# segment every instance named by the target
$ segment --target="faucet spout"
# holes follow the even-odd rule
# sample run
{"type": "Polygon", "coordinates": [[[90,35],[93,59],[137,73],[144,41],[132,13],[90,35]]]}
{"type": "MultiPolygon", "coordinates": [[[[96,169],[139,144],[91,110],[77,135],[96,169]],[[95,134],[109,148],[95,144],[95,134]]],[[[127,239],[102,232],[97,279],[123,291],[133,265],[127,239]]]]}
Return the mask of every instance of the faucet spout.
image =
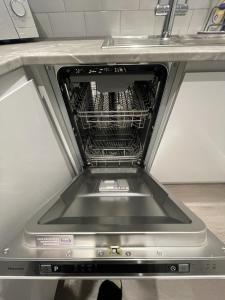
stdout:
{"type": "Polygon", "coordinates": [[[161,36],[162,39],[169,39],[172,34],[172,30],[174,22],[176,11],[177,5],[179,0],[169,0],[169,9],[168,13],[165,18],[165,19],[161,36]]]}

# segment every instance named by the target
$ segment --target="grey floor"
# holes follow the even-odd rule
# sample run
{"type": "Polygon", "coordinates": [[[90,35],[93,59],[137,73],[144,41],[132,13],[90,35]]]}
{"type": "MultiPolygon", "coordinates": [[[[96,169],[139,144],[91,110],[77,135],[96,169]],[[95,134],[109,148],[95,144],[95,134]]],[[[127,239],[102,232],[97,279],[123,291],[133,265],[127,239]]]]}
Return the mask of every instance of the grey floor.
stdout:
{"type": "MultiPolygon", "coordinates": [[[[161,280],[123,280],[123,300],[198,300],[225,300],[225,280],[221,279],[212,279],[208,280],[204,279],[197,279],[193,280],[189,279],[181,280],[161,280]]],[[[218,237],[225,242],[225,184],[214,184],[206,185],[202,184],[198,185],[171,185],[167,186],[168,191],[175,197],[183,201],[193,212],[197,214],[218,237]]],[[[58,287],[55,298],[55,300],[97,300],[98,289],[102,281],[96,280],[67,280],[65,281],[60,281],[58,287]]]]}
{"type": "MultiPolygon", "coordinates": [[[[122,280],[123,290],[123,300],[225,300],[225,280],[211,280],[207,280],[201,279],[191,280],[185,279],[187,280],[122,280]]],[[[97,298],[99,287],[102,281],[78,280],[67,280],[56,293],[55,300],[96,300],[97,298]]]]}

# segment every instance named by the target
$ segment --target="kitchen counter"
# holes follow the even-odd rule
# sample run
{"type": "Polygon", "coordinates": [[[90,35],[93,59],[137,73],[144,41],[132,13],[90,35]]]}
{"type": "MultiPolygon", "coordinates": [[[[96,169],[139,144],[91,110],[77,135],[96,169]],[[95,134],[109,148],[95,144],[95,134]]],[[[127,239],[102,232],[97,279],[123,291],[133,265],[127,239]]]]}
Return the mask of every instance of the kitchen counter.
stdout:
{"type": "Polygon", "coordinates": [[[184,61],[194,61],[225,60],[225,45],[215,45],[193,46],[169,46],[163,47],[133,48],[100,49],[103,41],[103,40],[93,40],[53,40],[5,45],[0,45],[0,75],[1,75],[24,65],[39,64],[77,64],[100,63],[128,63],[151,62],[184,61]]]}

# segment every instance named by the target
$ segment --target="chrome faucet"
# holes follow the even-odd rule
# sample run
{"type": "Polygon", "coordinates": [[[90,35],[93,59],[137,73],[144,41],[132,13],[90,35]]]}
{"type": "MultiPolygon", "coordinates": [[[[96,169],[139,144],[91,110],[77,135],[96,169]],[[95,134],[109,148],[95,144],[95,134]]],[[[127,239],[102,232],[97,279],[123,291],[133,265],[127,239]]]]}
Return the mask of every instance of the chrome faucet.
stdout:
{"type": "Polygon", "coordinates": [[[165,18],[165,19],[161,36],[162,39],[169,39],[172,34],[172,30],[174,22],[176,11],[177,5],[179,0],[169,0],[169,10],[165,18]]]}

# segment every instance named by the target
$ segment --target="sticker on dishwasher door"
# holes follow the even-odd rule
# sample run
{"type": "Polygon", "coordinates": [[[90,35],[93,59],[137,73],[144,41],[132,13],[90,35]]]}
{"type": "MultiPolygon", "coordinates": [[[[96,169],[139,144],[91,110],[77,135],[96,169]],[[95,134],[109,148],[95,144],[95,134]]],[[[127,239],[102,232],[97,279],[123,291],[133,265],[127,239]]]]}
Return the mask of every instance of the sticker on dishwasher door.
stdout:
{"type": "Polygon", "coordinates": [[[65,247],[72,246],[73,244],[73,236],[71,235],[39,235],[41,236],[36,236],[36,246],[40,248],[59,247],[65,247]]]}

